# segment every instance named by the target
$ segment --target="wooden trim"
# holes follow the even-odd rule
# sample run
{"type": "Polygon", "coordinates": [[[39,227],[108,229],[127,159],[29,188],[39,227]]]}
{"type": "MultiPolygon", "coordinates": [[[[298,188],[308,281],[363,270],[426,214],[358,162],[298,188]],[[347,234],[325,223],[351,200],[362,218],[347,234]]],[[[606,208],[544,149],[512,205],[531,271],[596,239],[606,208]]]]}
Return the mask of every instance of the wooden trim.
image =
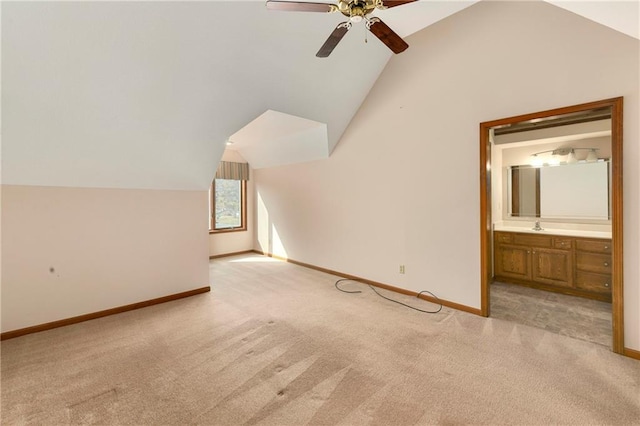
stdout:
{"type": "Polygon", "coordinates": [[[624,348],[622,354],[628,357],[640,360],[640,351],[631,349],[629,348],[624,348]]]}
{"type": "Polygon", "coordinates": [[[406,295],[417,297],[427,301],[454,309],[478,315],[481,315],[481,311],[475,308],[442,299],[437,298],[427,295],[393,286],[366,279],[356,276],[332,270],[306,263],[275,255],[265,252],[254,250],[254,252],[260,254],[290,263],[339,277],[367,284],[383,289],[406,295]]]}
{"type": "Polygon", "coordinates": [[[244,250],[246,251],[241,251],[216,255],[210,256],[209,257],[210,260],[227,257],[252,253],[256,252],[254,251],[256,250],[244,250]]]}
{"type": "Polygon", "coordinates": [[[622,156],[623,140],[623,97],[618,97],[587,103],[511,117],[480,123],[480,205],[481,227],[480,239],[481,259],[481,310],[484,315],[489,316],[489,297],[491,277],[491,266],[492,248],[490,231],[492,222],[490,206],[491,200],[491,177],[489,172],[491,165],[489,134],[491,128],[519,122],[601,108],[611,107],[612,127],[611,131],[612,167],[612,315],[613,341],[612,350],[617,353],[623,354],[625,350],[624,346],[623,251],[623,175],[622,168],[623,160],[622,156]]]}
{"type": "Polygon", "coordinates": [[[481,123],[481,127],[483,125],[489,128],[507,125],[529,120],[573,113],[594,109],[610,107],[619,102],[622,103],[623,97],[616,97],[603,100],[548,110],[499,119],[481,123]]]}
{"type": "Polygon", "coordinates": [[[612,312],[613,334],[613,351],[617,353],[624,353],[624,315],[623,266],[623,156],[623,97],[611,100],[612,118],[612,126],[611,143],[612,155],[610,164],[612,168],[612,262],[612,312]]]}
{"type": "Polygon", "coordinates": [[[209,235],[221,234],[228,233],[238,232],[247,231],[247,228],[237,227],[235,228],[229,228],[225,229],[215,230],[210,229],[209,231],[209,235]]]}
{"type": "Polygon", "coordinates": [[[541,193],[540,188],[540,168],[536,168],[535,171],[535,178],[536,182],[535,185],[536,213],[536,217],[540,218],[541,216],[541,202],[540,197],[541,193]]]}
{"type": "Polygon", "coordinates": [[[170,295],[144,301],[118,307],[96,312],[60,320],[33,326],[6,332],[0,333],[0,340],[6,340],[30,334],[70,325],[103,317],[117,314],[150,306],[168,302],[192,296],[210,291],[210,286],[204,287],[170,295]]]}
{"type": "Polygon", "coordinates": [[[481,269],[480,273],[481,301],[481,316],[490,317],[490,284],[492,281],[492,266],[493,262],[492,239],[492,234],[491,189],[491,144],[489,139],[490,123],[480,123],[480,222],[480,259],[481,269]]]}
{"type": "Polygon", "coordinates": [[[511,167],[511,200],[512,198],[511,207],[511,214],[514,216],[520,216],[520,169],[511,167]],[[517,191],[514,189],[518,188],[517,191]]]}

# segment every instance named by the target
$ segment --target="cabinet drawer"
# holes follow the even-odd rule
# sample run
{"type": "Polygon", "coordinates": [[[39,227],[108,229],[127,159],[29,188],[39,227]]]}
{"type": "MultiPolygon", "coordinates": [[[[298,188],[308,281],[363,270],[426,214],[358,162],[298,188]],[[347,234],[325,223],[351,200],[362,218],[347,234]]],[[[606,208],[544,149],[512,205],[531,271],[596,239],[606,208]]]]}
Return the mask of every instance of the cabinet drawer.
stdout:
{"type": "Polygon", "coordinates": [[[502,233],[496,232],[495,235],[495,241],[501,243],[511,243],[512,241],[513,234],[507,233],[502,233]]]}
{"type": "Polygon", "coordinates": [[[604,240],[606,239],[598,240],[590,240],[576,239],[576,250],[583,251],[600,253],[611,254],[611,240],[604,240]]]}
{"type": "Polygon", "coordinates": [[[578,271],[577,270],[575,280],[575,286],[579,289],[601,293],[611,293],[611,275],[607,274],[601,274],[578,271]]]}
{"type": "Polygon", "coordinates": [[[609,255],[581,252],[576,252],[576,269],[580,271],[593,272],[605,274],[611,274],[611,256],[609,255]]]}
{"type": "Polygon", "coordinates": [[[541,247],[551,247],[552,237],[550,236],[545,236],[529,234],[514,234],[513,239],[514,244],[530,246],[541,247]]]}
{"type": "Polygon", "coordinates": [[[553,247],[557,249],[571,250],[573,245],[573,240],[570,238],[560,238],[554,237],[553,240],[553,247]]]}

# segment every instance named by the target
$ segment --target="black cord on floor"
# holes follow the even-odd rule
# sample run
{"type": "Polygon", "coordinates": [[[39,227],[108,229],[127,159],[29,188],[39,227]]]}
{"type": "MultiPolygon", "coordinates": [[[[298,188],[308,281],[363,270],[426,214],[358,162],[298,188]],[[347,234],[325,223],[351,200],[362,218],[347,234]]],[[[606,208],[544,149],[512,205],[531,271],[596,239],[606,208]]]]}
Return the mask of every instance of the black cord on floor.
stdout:
{"type": "MultiPolygon", "coordinates": [[[[420,312],[433,314],[438,313],[442,310],[443,305],[439,303],[439,308],[434,311],[423,310],[406,304],[396,300],[387,297],[379,293],[373,285],[367,284],[376,294],[384,299],[401,305],[420,312]]],[[[352,281],[361,283],[360,281],[351,279],[340,279],[335,282],[335,286],[339,291],[352,294],[355,293],[360,293],[363,292],[359,290],[351,291],[345,290],[339,287],[338,283],[345,281],[352,281]]],[[[434,294],[426,290],[424,290],[419,292],[416,296],[418,298],[422,293],[427,293],[437,300],[440,300],[434,294]]]]}
{"type": "Polygon", "coordinates": [[[361,293],[363,292],[359,290],[355,291],[349,291],[341,289],[338,285],[340,282],[347,281],[353,281],[355,280],[347,279],[340,279],[335,282],[335,287],[340,291],[346,293],[352,293],[350,294],[357,293],[361,293]]]}

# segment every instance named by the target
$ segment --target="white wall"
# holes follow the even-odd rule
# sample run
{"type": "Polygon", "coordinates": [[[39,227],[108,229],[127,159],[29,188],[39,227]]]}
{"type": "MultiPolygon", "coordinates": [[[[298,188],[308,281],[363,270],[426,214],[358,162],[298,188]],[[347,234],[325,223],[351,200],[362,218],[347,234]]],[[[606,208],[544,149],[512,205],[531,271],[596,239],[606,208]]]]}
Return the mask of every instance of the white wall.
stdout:
{"type": "Polygon", "coordinates": [[[152,299],[208,286],[207,225],[206,217],[207,197],[206,191],[176,191],[74,188],[2,185],[2,332],[9,331],[152,299]]]}
{"type": "Polygon", "coordinates": [[[300,261],[416,291],[426,289],[445,299],[480,309],[479,122],[619,96],[624,96],[625,343],[628,348],[640,349],[639,222],[639,93],[639,41],[543,2],[480,2],[408,38],[409,50],[392,58],[351,123],[329,160],[256,171],[257,213],[256,247],[300,261]],[[406,264],[406,275],[398,274],[398,265],[406,264]]]}
{"type": "MultiPolygon", "coordinates": [[[[251,250],[253,249],[254,231],[254,205],[255,199],[254,180],[253,176],[254,172],[250,167],[250,178],[247,184],[247,231],[240,231],[213,233],[209,234],[209,256],[214,256],[251,250]]],[[[247,161],[236,151],[232,149],[226,149],[222,157],[221,161],[239,162],[243,163],[247,161]]]]}

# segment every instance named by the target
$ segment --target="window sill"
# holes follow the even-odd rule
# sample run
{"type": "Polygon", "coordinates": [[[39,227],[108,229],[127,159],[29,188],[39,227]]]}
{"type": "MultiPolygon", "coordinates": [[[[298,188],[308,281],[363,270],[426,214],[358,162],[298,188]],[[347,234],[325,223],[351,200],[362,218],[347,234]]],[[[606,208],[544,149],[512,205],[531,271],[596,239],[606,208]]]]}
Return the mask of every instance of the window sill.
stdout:
{"type": "Polygon", "coordinates": [[[209,232],[210,235],[215,234],[229,233],[247,231],[247,227],[243,227],[241,228],[236,228],[220,229],[216,230],[210,229],[209,232]]]}

